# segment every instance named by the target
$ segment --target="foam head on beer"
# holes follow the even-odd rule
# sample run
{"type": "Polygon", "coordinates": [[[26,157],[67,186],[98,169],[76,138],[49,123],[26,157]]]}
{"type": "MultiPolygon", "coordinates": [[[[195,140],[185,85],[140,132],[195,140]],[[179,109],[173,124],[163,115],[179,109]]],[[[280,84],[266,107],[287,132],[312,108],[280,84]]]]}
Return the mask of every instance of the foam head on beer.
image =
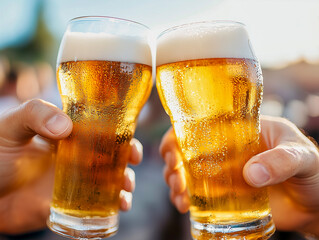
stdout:
{"type": "Polygon", "coordinates": [[[120,194],[124,177],[124,173],[131,151],[130,143],[136,128],[138,115],[149,96],[152,88],[152,78],[151,53],[148,41],[149,29],[138,23],[123,19],[93,16],[94,17],[81,17],[71,20],[61,42],[57,63],[57,83],[60,93],[63,110],[71,119],[73,123],[72,132],[69,137],[60,141],[55,156],[55,179],[49,220],[48,225],[50,229],[62,235],[76,239],[99,239],[108,237],[116,233],[119,224],[118,215],[120,204],[120,194]]]}
{"type": "MultiPolygon", "coordinates": [[[[236,24],[226,22],[222,22],[216,27],[212,28],[209,23],[203,22],[202,26],[197,23],[195,28],[192,23],[181,28],[178,27],[170,29],[159,36],[157,43],[157,66],[164,64],[188,60],[212,58],[241,58],[256,59],[250,45],[248,34],[244,26],[240,23],[236,24]]],[[[217,22],[212,22],[211,24],[215,24],[217,22]]]]}
{"type": "Polygon", "coordinates": [[[253,156],[260,152],[260,139],[259,111],[262,98],[262,78],[260,66],[251,49],[248,35],[243,24],[232,22],[204,22],[184,25],[167,30],[160,35],[157,40],[157,72],[156,83],[160,98],[165,110],[170,116],[179,148],[181,152],[190,202],[190,214],[193,239],[267,239],[274,231],[274,227],[271,217],[266,189],[250,187],[245,181],[242,174],[245,163],[253,156]]]}
{"type": "Polygon", "coordinates": [[[132,36],[119,36],[106,33],[98,33],[88,32],[84,33],[80,32],[66,32],[64,35],[59,52],[57,63],[59,64],[63,62],[87,60],[98,60],[111,61],[135,63],[145,64],[151,66],[151,51],[147,40],[132,36]]]}

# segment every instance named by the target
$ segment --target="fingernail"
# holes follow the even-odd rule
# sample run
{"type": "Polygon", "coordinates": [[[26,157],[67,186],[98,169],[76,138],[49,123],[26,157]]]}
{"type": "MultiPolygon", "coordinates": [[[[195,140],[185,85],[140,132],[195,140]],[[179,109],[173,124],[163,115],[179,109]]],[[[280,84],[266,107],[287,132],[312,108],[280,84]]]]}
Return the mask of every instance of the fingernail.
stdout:
{"type": "Polygon", "coordinates": [[[131,202],[132,200],[132,194],[129,192],[125,192],[124,195],[124,197],[127,202],[131,202]]]}
{"type": "Polygon", "coordinates": [[[131,209],[132,203],[132,194],[128,192],[124,191],[126,190],[121,190],[120,193],[120,207],[122,211],[127,211],[131,209]]]}
{"type": "Polygon", "coordinates": [[[135,173],[132,169],[128,168],[126,168],[126,175],[129,181],[127,181],[129,182],[125,181],[127,184],[126,189],[130,189],[132,193],[135,189],[135,173]]]}
{"type": "Polygon", "coordinates": [[[262,164],[258,163],[253,163],[255,164],[250,165],[248,169],[248,175],[249,179],[254,185],[258,186],[262,186],[270,179],[270,175],[268,171],[262,164]]]}
{"type": "Polygon", "coordinates": [[[51,133],[55,135],[59,135],[65,132],[69,126],[69,120],[64,116],[60,114],[58,114],[49,119],[45,125],[45,126],[51,133]]]}
{"type": "Polygon", "coordinates": [[[143,152],[143,146],[137,139],[133,138],[131,141],[131,144],[134,145],[135,145],[137,151],[142,154],[143,152]]]}
{"type": "Polygon", "coordinates": [[[130,209],[131,207],[133,196],[132,198],[132,193],[126,192],[125,191],[124,198],[127,205],[127,209],[130,209]]]}
{"type": "Polygon", "coordinates": [[[131,182],[135,182],[135,173],[131,168],[127,168],[126,171],[127,171],[127,175],[129,179],[131,182]]]}

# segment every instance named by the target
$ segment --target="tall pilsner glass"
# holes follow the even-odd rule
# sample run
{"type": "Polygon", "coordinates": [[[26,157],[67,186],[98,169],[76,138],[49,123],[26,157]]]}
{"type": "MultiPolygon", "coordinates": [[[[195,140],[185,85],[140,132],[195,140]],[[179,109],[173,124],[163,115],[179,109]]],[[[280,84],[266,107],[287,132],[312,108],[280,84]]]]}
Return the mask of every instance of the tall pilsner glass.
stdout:
{"type": "Polygon", "coordinates": [[[69,137],[59,142],[56,157],[56,164],[54,190],[50,216],[48,222],[49,228],[57,233],[68,237],[81,239],[92,238],[98,239],[110,236],[116,232],[118,227],[119,195],[124,177],[124,170],[127,164],[130,153],[130,141],[134,134],[137,116],[148,97],[152,86],[151,73],[151,54],[148,42],[149,29],[141,24],[126,20],[107,17],[81,17],[70,21],[61,43],[57,63],[57,79],[63,105],[63,110],[73,120],[73,131],[69,137]]]}
{"type": "Polygon", "coordinates": [[[269,206],[267,188],[251,188],[245,181],[242,173],[244,164],[253,156],[261,151],[259,138],[260,130],[259,110],[262,99],[262,75],[259,63],[255,57],[244,25],[234,22],[205,22],[183,25],[169,29],[160,34],[157,40],[157,88],[163,105],[171,120],[183,158],[183,163],[191,205],[190,209],[191,231],[194,239],[268,239],[275,231],[269,206]]]}

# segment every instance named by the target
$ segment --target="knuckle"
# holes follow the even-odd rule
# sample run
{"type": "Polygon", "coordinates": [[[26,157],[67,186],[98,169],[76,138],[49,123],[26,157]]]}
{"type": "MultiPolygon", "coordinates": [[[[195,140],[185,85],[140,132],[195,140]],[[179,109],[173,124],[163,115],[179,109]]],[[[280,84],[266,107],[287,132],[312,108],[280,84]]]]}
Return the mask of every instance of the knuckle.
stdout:
{"type": "Polygon", "coordinates": [[[287,160],[288,158],[291,161],[298,163],[301,158],[302,152],[300,148],[301,147],[294,146],[296,147],[292,147],[286,148],[284,149],[287,160]]]}
{"type": "Polygon", "coordinates": [[[271,173],[272,176],[279,181],[283,181],[287,179],[296,174],[298,167],[301,164],[298,160],[298,150],[297,150],[293,148],[277,148],[273,150],[274,155],[273,160],[269,163],[268,169],[270,169],[271,173]]]}
{"type": "Polygon", "coordinates": [[[290,132],[295,131],[296,127],[292,122],[285,118],[279,117],[271,117],[267,116],[264,120],[269,121],[271,121],[272,125],[272,129],[273,128],[276,130],[274,131],[279,131],[283,133],[292,133],[290,132]]]}
{"type": "Polygon", "coordinates": [[[24,110],[27,112],[34,112],[38,110],[39,110],[39,109],[43,104],[43,102],[39,99],[33,99],[28,101],[23,104],[24,110]]]}
{"type": "Polygon", "coordinates": [[[278,117],[278,122],[283,126],[289,126],[291,122],[287,119],[282,117],[278,117]]]}
{"type": "Polygon", "coordinates": [[[311,177],[317,175],[319,171],[319,153],[318,149],[314,146],[315,147],[308,146],[308,147],[301,149],[305,152],[300,153],[300,157],[301,161],[300,162],[302,171],[299,172],[298,175],[304,177],[311,177]]]}
{"type": "Polygon", "coordinates": [[[24,118],[28,121],[32,121],[33,120],[33,116],[37,115],[40,112],[43,105],[43,102],[39,99],[33,99],[26,102],[22,105],[23,113],[24,118]]]}
{"type": "Polygon", "coordinates": [[[280,122],[279,123],[281,128],[286,132],[293,132],[297,130],[298,130],[295,124],[288,120],[289,119],[284,118],[280,118],[280,122]]]}
{"type": "Polygon", "coordinates": [[[274,151],[274,153],[277,159],[279,159],[283,162],[286,163],[288,162],[290,157],[291,157],[289,153],[285,150],[287,149],[281,148],[276,148],[274,151]]]}

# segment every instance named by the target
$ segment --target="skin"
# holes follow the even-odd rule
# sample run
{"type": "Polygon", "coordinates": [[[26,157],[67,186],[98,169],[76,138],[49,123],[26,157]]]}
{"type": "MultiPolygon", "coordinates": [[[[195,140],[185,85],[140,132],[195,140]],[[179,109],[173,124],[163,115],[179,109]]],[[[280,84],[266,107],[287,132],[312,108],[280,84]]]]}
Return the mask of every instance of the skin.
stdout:
{"type": "MultiPolygon", "coordinates": [[[[55,106],[42,100],[32,100],[12,109],[11,109],[0,116],[0,223],[0,233],[9,234],[20,234],[43,229],[46,225],[46,220],[49,215],[49,207],[52,196],[54,173],[54,165],[52,159],[52,153],[54,152],[57,140],[67,137],[72,132],[72,121],[68,116],[55,106]]],[[[132,200],[132,193],[135,187],[135,175],[133,169],[127,168],[125,171],[125,176],[120,195],[120,210],[127,211],[131,208],[132,200]]],[[[136,165],[140,163],[142,159],[142,144],[137,140],[132,138],[131,145],[131,155],[129,161],[130,164],[136,165]]]]}
{"type": "MultiPolygon", "coordinates": [[[[259,154],[251,158],[246,164],[243,170],[243,175],[247,183],[254,187],[260,187],[269,186],[270,198],[270,203],[272,210],[273,218],[277,229],[287,231],[297,231],[314,234],[319,237],[319,152],[315,142],[310,140],[292,123],[285,119],[265,116],[261,116],[261,139],[264,150],[259,154]]],[[[160,148],[160,152],[166,163],[163,172],[166,181],[170,188],[170,197],[172,202],[181,213],[186,213],[189,208],[189,199],[186,189],[186,181],[183,173],[182,162],[182,156],[177,145],[175,134],[171,128],[163,138],[160,148]]]]}

